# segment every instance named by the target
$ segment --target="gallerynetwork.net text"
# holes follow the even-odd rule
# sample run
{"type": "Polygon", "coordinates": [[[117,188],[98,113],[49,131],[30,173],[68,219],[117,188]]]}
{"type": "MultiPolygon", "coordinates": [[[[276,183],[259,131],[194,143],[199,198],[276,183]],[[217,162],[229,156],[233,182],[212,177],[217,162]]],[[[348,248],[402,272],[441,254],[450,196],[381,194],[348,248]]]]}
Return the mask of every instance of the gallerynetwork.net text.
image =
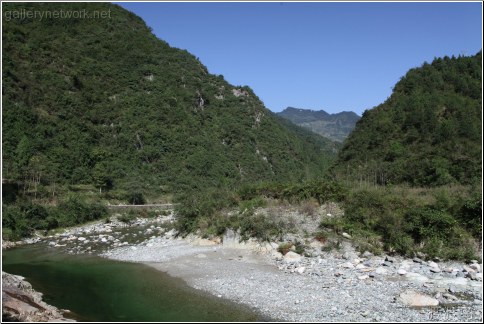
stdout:
{"type": "Polygon", "coordinates": [[[8,10],[4,11],[3,15],[5,20],[9,21],[13,19],[18,20],[33,19],[37,19],[41,20],[46,19],[111,19],[111,10],[97,11],[90,11],[86,9],[78,10],[41,10],[31,10],[21,9],[19,10],[8,10]]]}

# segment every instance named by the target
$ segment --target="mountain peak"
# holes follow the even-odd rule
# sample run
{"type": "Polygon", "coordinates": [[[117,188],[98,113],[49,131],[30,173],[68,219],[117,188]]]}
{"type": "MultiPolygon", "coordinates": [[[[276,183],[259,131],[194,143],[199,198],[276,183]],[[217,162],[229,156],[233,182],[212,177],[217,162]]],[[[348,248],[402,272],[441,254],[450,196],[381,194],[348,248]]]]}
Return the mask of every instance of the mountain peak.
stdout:
{"type": "Polygon", "coordinates": [[[316,111],[314,110],[290,107],[277,114],[280,116],[300,126],[307,128],[320,135],[339,142],[343,142],[355,126],[360,117],[356,113],[349,111],[345,111],[333,114],[330,114],[323,110],[316,111]]]}

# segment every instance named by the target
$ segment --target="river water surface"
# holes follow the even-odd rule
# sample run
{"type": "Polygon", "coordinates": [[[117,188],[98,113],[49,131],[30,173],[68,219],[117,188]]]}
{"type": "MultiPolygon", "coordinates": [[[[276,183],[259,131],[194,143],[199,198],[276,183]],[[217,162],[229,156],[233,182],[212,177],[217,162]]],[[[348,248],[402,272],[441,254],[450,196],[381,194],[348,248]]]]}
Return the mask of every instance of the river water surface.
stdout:
{"type": "Polygon", "coordinates": [[[42,292],[44,301],[59,308],[71,310],[69,317],[82,321],[188,321],[192,322],[207,321],[268,321],[263,316],[249,309],[189,287],[180,279],[174,278],[145,265],[115,261],[89,255],[70,255],[42,246],[29,246],[2,251],[2,270],[7,272],[25,277],[37,291],[42,292]]]}

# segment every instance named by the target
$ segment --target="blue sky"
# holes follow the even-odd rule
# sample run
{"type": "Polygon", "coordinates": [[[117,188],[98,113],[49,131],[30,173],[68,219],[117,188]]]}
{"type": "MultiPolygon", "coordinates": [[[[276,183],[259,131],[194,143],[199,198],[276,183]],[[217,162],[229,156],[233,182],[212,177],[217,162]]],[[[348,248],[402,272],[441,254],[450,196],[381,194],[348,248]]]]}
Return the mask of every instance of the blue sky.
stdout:
{"type": "Polygon", "coordinates": [[[409,69],[443,56],[473,55],[482,49],[482,5],[478,3],[413,3],[117,3],[139,16],[152,28],[155,35],[175,47],[186,49],[201,60],[211,73],[224,75],[225,79],[233,85],[249,85],[270,110],[278,112],[289,106],[318,110],[323,109],[331,113],[342,111],[353,111],[359,114],[383,102],[391,93],[393,86],[409,69]]]}

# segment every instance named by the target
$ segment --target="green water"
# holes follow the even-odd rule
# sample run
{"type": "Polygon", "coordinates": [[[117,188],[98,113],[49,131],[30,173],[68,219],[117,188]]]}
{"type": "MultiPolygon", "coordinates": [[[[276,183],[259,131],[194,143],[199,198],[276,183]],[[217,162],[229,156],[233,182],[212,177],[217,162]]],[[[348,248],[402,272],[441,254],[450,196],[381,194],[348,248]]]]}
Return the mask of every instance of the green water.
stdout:
{"type": "Polygon", "coordinates": [[[24,276],[33,286],[37,290],[43,293],[46,302],[62,309],[67,309],[71,311],[70,317],[82,321],[216,321],[266,321],[267,319],[249,309],[190,288],[184,282],[144,265],[114,261],[92,256],[75,256],[59,253],[44,247],[25,247],[3,251],[3,270],[10,273],[24,276]]]}

